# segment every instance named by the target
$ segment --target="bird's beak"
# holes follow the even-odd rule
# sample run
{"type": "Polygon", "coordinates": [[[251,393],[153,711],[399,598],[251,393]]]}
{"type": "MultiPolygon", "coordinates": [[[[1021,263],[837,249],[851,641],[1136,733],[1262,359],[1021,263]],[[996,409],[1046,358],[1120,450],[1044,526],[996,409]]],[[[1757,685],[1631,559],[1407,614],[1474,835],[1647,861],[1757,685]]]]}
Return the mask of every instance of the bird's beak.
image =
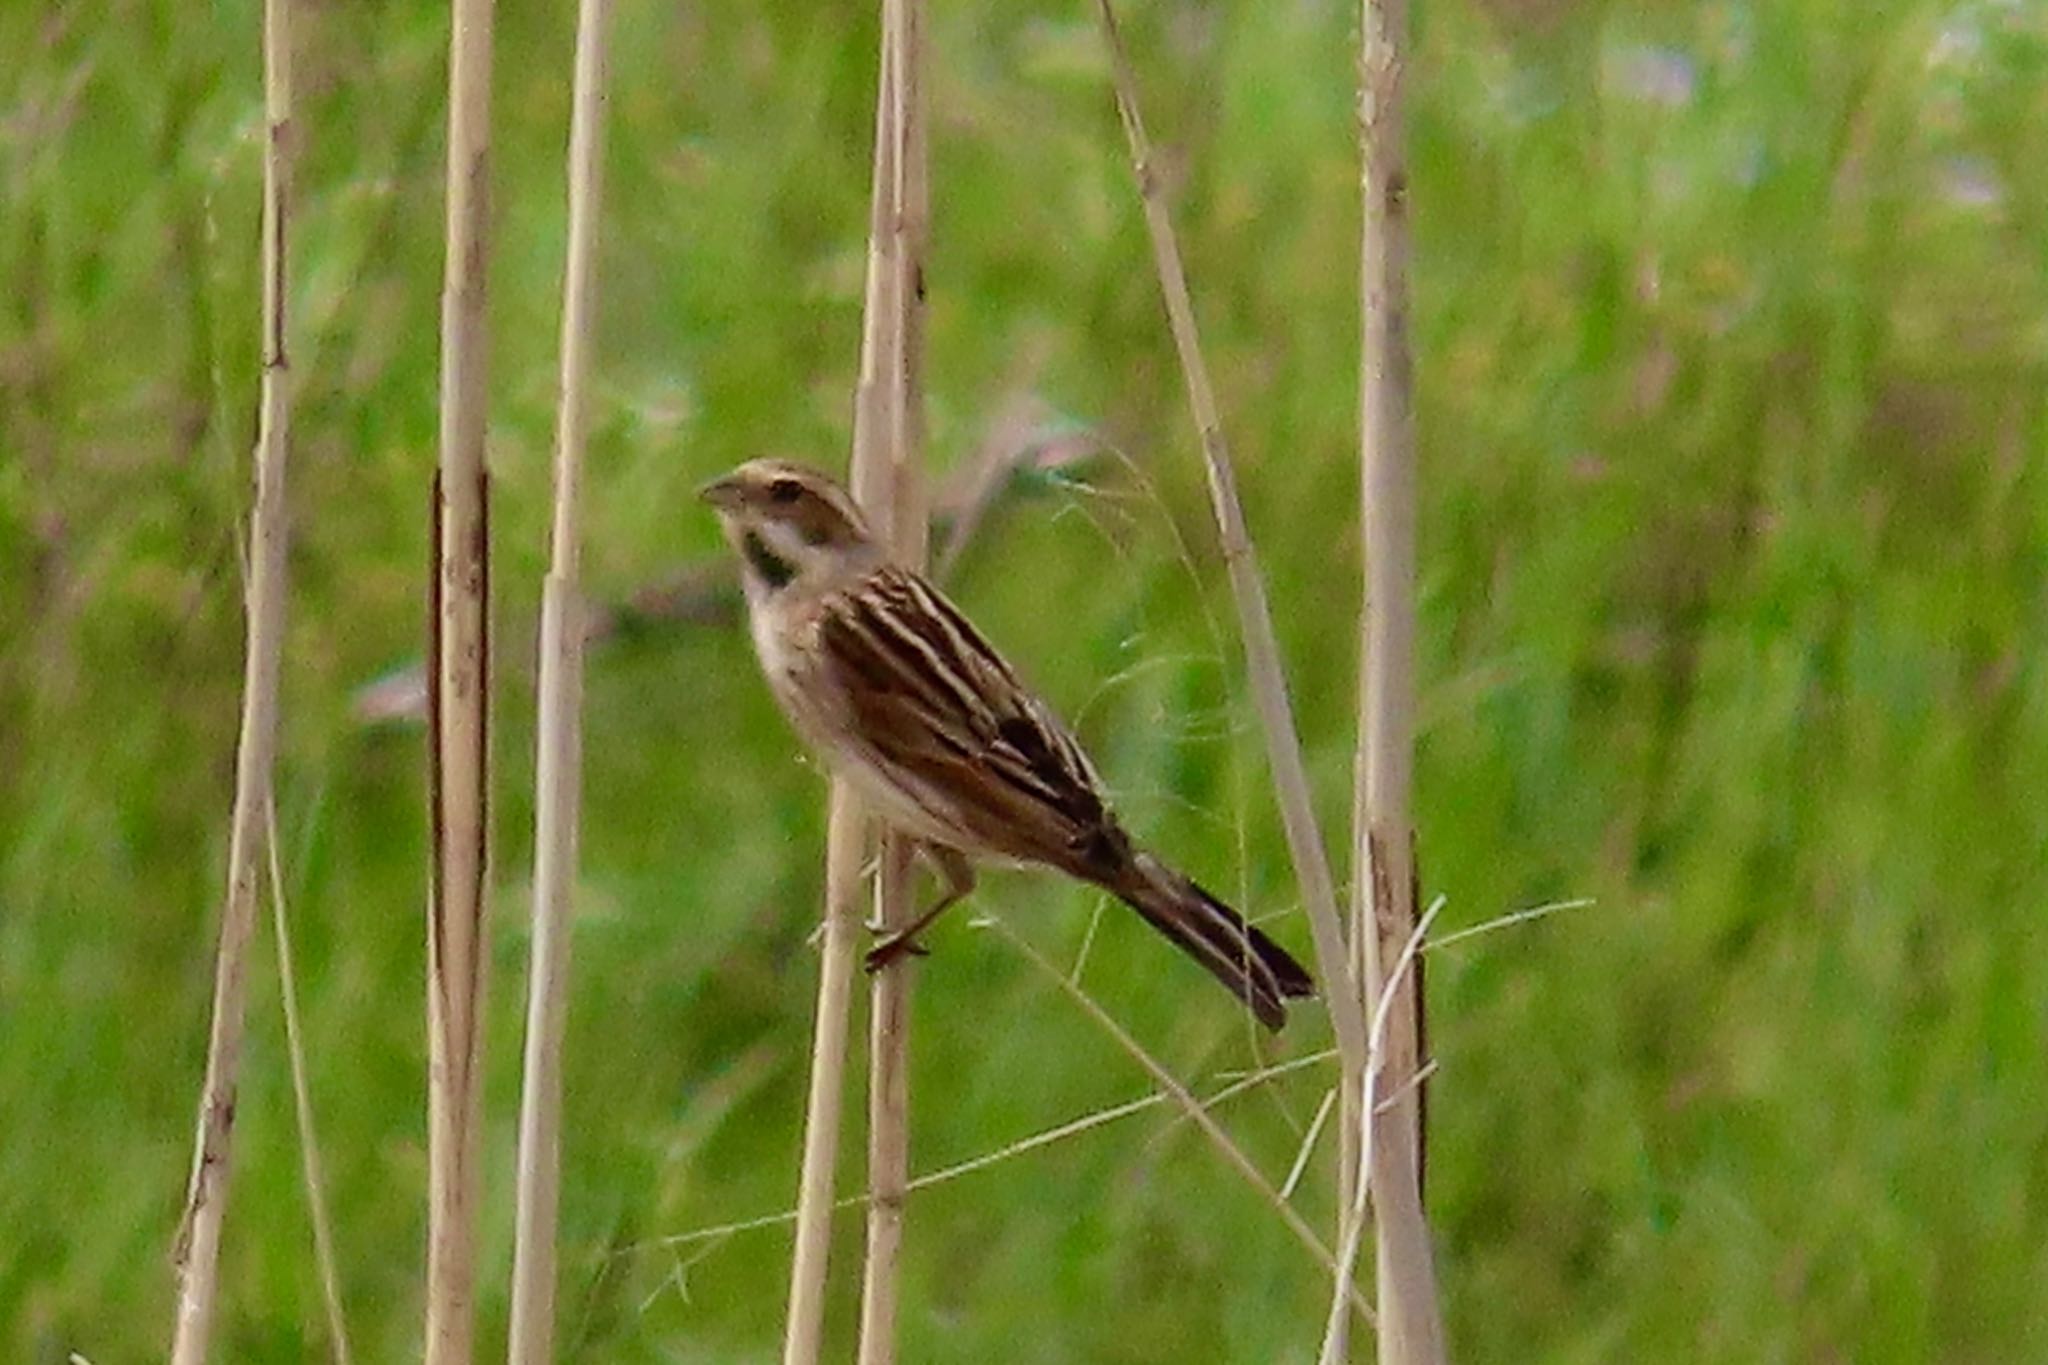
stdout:
{"type": "Polygon", "coordinates": [[[737,507],[744,499],[744,490],[737,480],[728,475],[713,480],[701,486],[698,491],[699,500],[715,509],[723,511],[737,507]]]}

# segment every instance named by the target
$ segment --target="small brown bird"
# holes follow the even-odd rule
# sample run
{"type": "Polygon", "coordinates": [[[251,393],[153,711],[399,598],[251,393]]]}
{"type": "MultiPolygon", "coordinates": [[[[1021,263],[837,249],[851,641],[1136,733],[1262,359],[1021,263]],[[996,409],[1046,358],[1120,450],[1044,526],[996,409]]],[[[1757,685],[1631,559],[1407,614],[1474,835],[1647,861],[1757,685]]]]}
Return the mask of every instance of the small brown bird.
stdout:
{"type": "Polygon", "coordinates": [[[702,489],[739,557],[753,640],[771,688],[800,735],[889,824],[919,844],[946,883],[935,905],[867,954],[871,971],[903,952],[922,952],[914,936],[975,886],[971,860],[1046,865],[1110,891],[1239,996],[1269,1029],[1282,1027],[1287,999],[1313,995],[1313,979],[1291,955],[1202,888],[1133,843],[1108,807],[1097,774],[1070,733],[958,610],[922,576],[890,562],[847,493],[832,478],[799,464],[763,458],[742,465],[702,489]]]}

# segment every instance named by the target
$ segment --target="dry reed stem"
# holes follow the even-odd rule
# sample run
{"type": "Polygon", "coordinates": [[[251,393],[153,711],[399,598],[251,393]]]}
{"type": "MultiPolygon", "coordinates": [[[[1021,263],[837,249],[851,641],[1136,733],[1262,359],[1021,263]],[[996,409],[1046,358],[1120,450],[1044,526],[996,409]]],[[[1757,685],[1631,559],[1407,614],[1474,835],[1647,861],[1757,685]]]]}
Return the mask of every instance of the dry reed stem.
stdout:
{"type": "Polygon", "coordinates": [[[1344,941],[1326,847],[1315,815],[1264,584],[1246,526],[1215,396],[1202,352],[1176,234],[1153,167],[1153,152],[1140,115],[1135,81],[1110,0],[1096,0],[1110,59],[1117,106],[1129,147],[1165,305],[1201,443],[1212,507],[1240,621],[1248,674],[1288,845],[1309,921],[1324,995],[1347,1074],[1362,1075],[1365,1057],[1365,1023],[1344,941]]]}
{"type": "Polygon", "coordinates": [[[579,830],[584,629],[578,580],[580,471],[586,436],[590,358],[595,341],[596,257],[601,199],[602,123],[608,0],[580,0],[568,159],[568,227],[561,334],[551,567],[543,592],[538,696],[534,899],[515,1212],[515,1246],[508,1348],[510,1365],[544,1365],[553,1359],[560,1162],[562,1069],[579,830]]]}
{"type": "Polygon", "coordinates": [[[270,801],[277,745],[279,676],[284,623],[287,534],[285,475],[290,432],[289,358],[287,349],[288,215],[290,211],[293,131],[289,0],[265,0],[263,23],[266,127],[262,224],[262,365],[246,602],[245,671],[226,890],[216,957],[207,1067],[198,1113],[193,1167],[174,1257],[180,1284],[171,1357],[173,1365],[199,1365],[209,1354],[219,1288],[219,1258],[229,1177],[241,1045],[244,1031],[247,952],[255,921],[263,815],[270,801]]]}
{"type": "MultiPolygon", "coordinates": [[[[868,1192],[858,1351],[860,1365],[889,1365],[895,1358],[903,1228],[910,1181],[908,1095],[910,997],[914,967],[903,956],[871,977],[869,1076],[868,1192]]],[[[875,886],[876,919],[881,932],[891,932],[911,918],[910,895],[914,879],[914,846],[896,835],[885,835],[875,886]]]]}
{"type": "MultiPolygon", "coordinates": [[[[883,0],[882,90],[877,107],[887,114],[886,129],[878,118],[877,142],[888,141],[887,176],[876,184],[877,210],[886,191],[881,291],[888,318],[878,407],[886,414],[887,449],[854,471],[856,493],[873,512],[897,562],[920,567],[925,560],[928,535],[923,495],[922,367],[924,246],[928,193],[923,85],[923,0],[883,0]]],[[[909,1180],[908,1071],[912,959],[904,954],[872,978],[870,1010],[869,1190],[859,1338],[860,1365],[893,1365],[896,1354],[901,1245],[909,1180]]],[[[876,880],[875,921],[882,932],[894,932],[913,918],[914,846],[898,834],[884,832],[876,880]]]]}
{"type": "Polygon", "coordinates": [[[340,1294],[339,1277],[308,1078],[278,844],[275,801],[265,801],[267,858],[282,1005],[302,1163],[318,1271],[336,1365],[350,1365],[352,1358],[340,1294]]]}
{"type": "MultiPolygon", "coordinates": [[[[1397,945],[1418,943],[1412,790],[1415,725],[1415,571],[1416,471],[1408,313],[1408,239],[1403,97],[1406,0],[1361,0],[1359,128],[1362,196],[1360,409],[1361,517],[1365,575],[1361,636],[1359,748],[1353,804],[1354,950],[1362,965],[1364,995],[1392,1018],[1373,1063],[1393,1101],[1383,1114],[1368,1099],[1344,1117],[1372,1154],[1355,1168],[1371,1175],[1381,1327],[1379,1354],[1384,1365],[1438,1365],[1447,1355],[1422,1189],[1425,1145],[1419,1077],[1426,1032],[1421,972],[1389,973],[1386,957],[1397,945]]],[[[1350,1204],[1362,1217],[1363,1191],[1350,1204]]]]}
{"type": "MultiPolygon", "coordinates": [[[[1247,669],[1284,830],[1309,921],[1323,994],[1344,1063],[1340,1083],[1340,1117],[1354,1113],[1366,1062],[1364,1013],[1357,966],[1346,944],[1326,847],[1314,810],[1266,594],[1246,527],[1215,397],[1202,353],[1177,239],[1152,166],[1152,152],[1138,107],[1136,83],[1109,0],[1096,1],[1110,57],[1117,104],[1137,179],[1158,274],[1203,451],[1212,506],[1239,616],[1247,669]]],[[[1341,1140],[1338,1156],[1340,1208],[1349,1205],[1349,1144],[1341,1140]]],[[[1351,1127],[1340,1121],[1340,1136],[1351,1127]]]]}
{"type": "MultiPolygon", "coordinates": [[[[1341,1311],[1349,1294],[1365,1221],[1368,1193],[1378,1200],[1383,1187],[1394,1200],[1408,1199],[1416,1202],[1415,1217],[1420,1217],[1419,1200],[1412,1182],[1380,1184],[1374,1164],[1379,1157],[1375,1139],[1380,1123],[1361,1124],[1356,1170],[1350,1182],[1354,1201],[1344,1210],[1343,1234],[1338,1254],[1338,1277],[1319,1358],[1320,1365],[1336,1365],[1348,1348],[1347,1316],[1341,1311]]],[[[1440,898],[1412,929],[1375,1004],[1369,1039],[1370,1056],[1362,1097],[1362,1111],[1378,1116],[1389,1114],[1401,1099],[1398,1093],[1384,1095],[1378,1083],[1386,1073],[1388,1024],[1404,994],[1404,984],[1412,980],[1429,927],[1445,902],[1440,898]]],[[[1381,1328],[1381,1355],[1388,1355],[1395,1333],[1390,1324],[1381,1328]]],[[[1381,1225],[1393,1220],[1393,1213],[1382,1208],[1381,1225]]],[[[1439,1326],[1437,1351],[1441,1357],[1441,1331],[1439,1326]]]]}
{"type": "MultiPolygon", "coordinates": [[[[1298,1212],[1287,1202],[1196,1096],[1126,1031],[1093,997],[999,919],[989,918],[982,921],[1054,981],[1137,1062],[1183,1110],[1224,1158],[1274,1209],[1289,1230],[1336,1281],[1341,1271],[1335,1257],[1298,1212]]],[[[1362,1295],[1353,1290],[1347,1298],[1368,1322],[1373,1321],[1373,1311],[1362,1295]]]]}
{"type": "MultiPolygon", "coordinates": [[[[785,1365],[816,1365],[821,1346],[851,993],[860,926],[854,911],[868,820],[856,796],[842,780],[833,780],[828,821],[826,886],[820,976],[783,1356],[785,1365]]],[[[896,181],[893,28],[885,0],[878,71],[862,337],[854,405],[850,481],[857,499],[886,537],[894,506],[888,444],[896,426],[889,403],[889,368],[900,369],[895,309],[891,307],[889,254],[896,238],[891,207],[896,181]]]]}
{"type": "Polygon", "coordinates": [[[430,692],[432,879],[428,917],[429,1169],[428,1267],[424,1357],[428,1365],[467,1365],[474,1353],[475,1224],[480,1196],[483,1012],[488,964],[489,483],[486,461],[489,123],[493,0],[453,0],[450,52],[446,247],[443,300],[440,453],[435,489],[430,692]]]}
{"type": "Polygon", "coordinates": [[[785,1328],[784,1365],[816,1365],[821,1343],[851,996],[860,927],[855,905],[859,890],[866,819],[854,793],[843,782],[833,782],[829,804],[820,982],[817,1001],[789,1296],[785,1328]]]}

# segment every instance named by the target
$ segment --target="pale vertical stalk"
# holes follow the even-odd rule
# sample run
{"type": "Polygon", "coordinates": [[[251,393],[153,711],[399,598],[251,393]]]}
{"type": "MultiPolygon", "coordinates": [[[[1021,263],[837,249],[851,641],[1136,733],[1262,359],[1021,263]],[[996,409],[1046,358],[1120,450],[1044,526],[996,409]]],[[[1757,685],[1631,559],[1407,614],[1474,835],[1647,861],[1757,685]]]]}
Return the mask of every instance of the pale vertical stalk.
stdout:
{"type": "Polygon", "coordinates": [[[1136,85],[1109,0],[1096,0],[1109,52],[1118,108],[1134,166],[1157,271],[1202,448],[1212,506],[1240,620],[1247,671],[1288,846],[1309,921],[1324,999],[1330,1012],[1346,1083],[1355,1088],[1364,1074],[1367,1050],[1364,1009],[1345,942],[1327,852],[1314,811],[1263,581],[1247,531],[1214,393],[1200,348],[1191,299],[1173,226],[1152,165],[1152,150],[1138,109],[1136,85]]]}
{"type": "MultiPolygon", "coordinates": [[[[923,278],[928,186],[923,98],[923,0],[883,0],[884,60],[876,141],[888,143],[887,175],[876,180],[877,208],[886,191],[887,211],[883,214],[882,299],[888,313],[879,408],[886,414],[887,450],[854,471],[856,493],[875,516],[897,562],[921,567],[926,555],[927,530],[922,491],[923,435],[922,396],[923,278]]],[[[909,1179],[908,1074],[912,957],[905,953],[873,977],[870,1010],[869,1189],[859,1343],[861,1365],[892,1365],[896,1357],[900,1256],[909,1179]]],[[[913,846],[897,834],[884,834],[876,884],[875,919],[884,934],[901,928],[912,919],[913,846]]]]}
{"type": "MultiPolygon", "coordinates": [[[[911,972],[907,953],[876,974],[871,982],[868,1195],[858,1357],[862,1365],[887,1365],[895,1360],[900,1256],[909,1179],[908,1106],[908,1059],[911,972]]],[[[876,887],[877,918],[885,933],[909,921],[915,848],[897,835],[885,836],[876,887]]]]}
{"type": "Polygon", "coordinates": [[[866,818],[853,792],[842,782],[833,782],[829,806],[820,980],[817,1003],[784,1349],[784,1365],[815,1365],[820,1353],[848,1031],[848,1017],[860,927],[857,906],[866,818]]]}
{"type": "MultiPolygon", "coordinates": [[[[1447,1358],[1430,1238],[1421,1198],[1423,1151],[1420,1087],[1423,994],[1418,973],[1390,974],[1389,960],[1414,934],[1416,920],[1413,816],[1416,471],[1408,322],[1408,238],[1403,96],[1406,0],[1361,0],[1359,125],[1362,195],[1360,416],[1362,522],[1365,568],[1360,678],[1360,732],[1353,814],[1355,946],[1364,966],[1363,999],[1380,1000],[1387,1020],[1383,1044],[1375,1049],[1372,1093],[1391,1097],[1383,1107],[1362,1102],[1347,1116],[1367,1159],[1373,1204],[1380,1322],[1379,1359],[1389,1365],[1433,1365],[1447,1358]]],[[[1354,1198],[1349,1209],[1363,1215],[1364,1200],[1354,1198]]]]}
{"type": "MultiPolygon", "coordinates": [[[[1356,1149],[1357,1168],[1350,1181],[1351,1201],[1345,1208],[1336,1266],[1338,1279],[1328,1316],[1319,1365],[1338,1365],[1349,1351],[1348,1314],[1344,1310],[1353,1281],[1355,1263],[1366,1219],[1368,1194],[1377,1195],[1378,1186],[1371,1176],[1376,1158],[1376,1125],[1363,1126],[1356,1149]]],[[[1375,1004],[1369,1036],[1369,1062],[1362,1088],[1362,1105],[1365,1112],[1376,1113],[1398,1102],[1400,1095],[1389,1095],[1379,1084],[1386,1074],[1386,1044],[1390,1014],[1420,965],[1420,955],[1429,927],[1443,903],[1441,898],[1414,928],[1375,1004]]],[[[1443,1359],[1440,1329],[1436,1356],[1418,1355],[1412,1346],[1390,1345],[1394,1335],[1384,1327],[1380,1337],[1382,1354],[1404,1349],[1410,1359],[1443,1359]]],[[[1400,1186],[1390,1186],[1394,1202],[1406,1202],[1400,1186]]],[[[1383,1217],[1398,1217],[1391,1204],[1383,1217]]]]}
{"type": "Polygon", "coordinates": [[[486,461],[489,130],[493,0],[453,0],[449,89],[446,250],[443,295],[440,451],[435,500],[430,663],[430,758],[433,842],[428,932],[429,1162],[428,1262],[424,1357],[428,1365],[466,1365],[473,1358],[475,1235],[480,1189],[483,1012],[488,962],[489,481],[486,461]]]}
{"type": "Polygon", "coordinates": [[[302,1163],[317,1263],[336,1365],[351,1365],[352,1357],[341,1300],[339,1276],[310,1093],[296,989],[296,978],[280,862],[274,801],[268,801],[265,813],[265,840],[283,1013],[302,1163]]]}
{"type": "Polygon", "coordinates": [[[568,159],[568,226],[560,348],[560,387],[555,459],[551,567],[543,587],[538,692],[534,898],[515,1211],[515,1246],[508,1348],[510,1365],[546,1365],[553,1357],[560,1153],[562,1073],[580,806],[583,628],[579,590],[580,467],[586,440],[590,355],[595,339],[595,264],[601,197],[603,91],[609,0],[580,0],[568,159]]]}
{"type": "MultiPolygon", "coordinates": [[[[829,807],[821,961],[784,1345],[784,1365],[816,1365],[821,1347],[852,987],[860,930],[856,906],[867,819],[858,799],[842,780],[833,781],[829,807]]],[[[884,535],[890,514],[887,444],[892,420],[886,402],[885,357],[896,354],[886,255],[893,239],[889,207],[895,182],[893,120],[894,103],[891,28],[885,13],[878,70],[870,220],[859,371],[855,394],[850,465],[853,490],[884,535]]]]}
{"type": "Polygon", "coordinates": [[[293,147],[289,0],[265,0],[263,30],[266,129],[261,246],[262,262],[261,375],[246,597],[245,670],[226,889],[216,957],[207,1067],[198,1113],[193,1167],[174,1260],[180,1280],[171,1358],[174,1365],[199,1365],[209,1354],[218,1293],[219,1258],[228,1188],[241,1045],[244,1030],[247,951],[255,920],[264,814],[270,801],[277,739],[279,675],[284,623],[287,531],[285,478],[290,429],[287,335],[288,229],[293,147]]]}

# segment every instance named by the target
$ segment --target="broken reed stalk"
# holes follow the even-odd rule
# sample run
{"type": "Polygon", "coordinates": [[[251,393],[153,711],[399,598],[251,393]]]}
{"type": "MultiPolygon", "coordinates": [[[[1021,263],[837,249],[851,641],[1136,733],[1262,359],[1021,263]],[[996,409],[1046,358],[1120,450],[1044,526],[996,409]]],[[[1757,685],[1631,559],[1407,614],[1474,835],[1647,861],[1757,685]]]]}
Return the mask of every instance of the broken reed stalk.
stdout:
{"type": "MultiPolygon", "coordinates": [[[[886,130],[878,118],[877,141],[888,140],[887,178],[875,186],[878,210],[885,192],[881,295],[887,317],[879,396],[887,447],[854,470],[854,489],[899,563],[921,568],[926,558],[928,534],[923,492],[923,275],[929,184],[924,106],[924,0],[883,0],[884,78],[877,108],[887,114],[886,130]]],[[[893,1365],[896,1355],[900,1255],[909,1179],[908,1071],[913,957],[905,954],[873,976],[870,1001],[869,1185],[859,1339],[860,1365],[893,1365]]],[[[902,928],[913,918],[914,845],[896,833],[883,832],[875,893],[875,921],[884,934],[902,928]]]]}
{"type": "Polygon", "coordinates": [[[262,289],[260,398],[246,588],[245,669],[226,888],[217,950],[206,1073],[199,1105],[193,1167],[174,1257],[179,1283],[171,1359],[174,1365],[199,1365],[209,1354],[219,1287],[219,1258],[228,1188],[240,1053],[244,1028],[247,955],[255,920],[264,814],[270,801],[277,745],[279,680],[286,590],[286,469],[290,430],[287,306],[288,261],[287,240],[293,149],[289,0],[264,0],[263,34],[266,133],[261,238],[262,289]]]}
{"type": "Polygon", "coordinates": [[[584,629],[579,591],[580,470],[586,439],[590,358],[595,339],[596,256],[601,198],[603,92],[609,0],[580,0],[568,156],[568,226],[560,348],[560,387],[555,457],[551,568],[544,581],[538,687],[534,895],[515,1208],[515,1246],[508,1347],[510,1365],[546,1365],[553,1357],[562,1088],[562,1068],[579,829],[584,629]]]}
{"type": "Polygon", "coordinates": [[[302,1173],[306,1189],[317,1265],[336,1365],[351,1365],[352,1357],[341,1300],[338,1271],[313,1112],[296,989],[296,980],[279,852],[275,800],[265,802],[265,838],[281,998],[301,1154],[302,1173]]]}
{"type": "MultiPolygon", "coordinates": [[[[784,1365],[817,1365],[821,1346],[852,987],[861,928],[856,909],[868,819],[856,795],[842,780],[833,780],[829,804],[821,961],[784,1344],[784,1365]]],[[[893,426],[888,403],[888,357],[899,355],[887,257],[895,238],[890,209],[895,181],[893,120],[896,108],[890,0],[885,0],[878,70],[870,220],[858,380],[855,388],[850,473],[854,493],[884,535],[892,508],[887,443],[893,426]]]]}
{"type": "Polygon", "coordinates": [[[474,1346],[475,1228],[480,1192],[483,1014],[488,962],[489,475],[486,462],[489,128],[493,0],[453,0],[450,52],[446,248],[443,291],[440,451],[434,499],[430,601],[429,730],[432,839],[428,917],[429,1176],[428,1255],[424,1358],[428,1365],[469,1365],[474,1346]]]}
{"type": "Polygon", "coordinates": [[[1178,242],[1153,164],[1152,149],[1139,111],[1136,83],[1110,0],[1096,0],[1109,55],[1117,105],[1138,184],[1156,268],[1201,445],[1213,511],[1239,617],[1248,674],[1283,827],[1310,926],[1321,985],[1341,1057],[1344,1086],[1354,1092],[1362,1083],[1367,1057],[1364,1007],[1344,936],[1327,850],[1315,814],[1263,581],[1246,526],[1215,396],[1202,352],[1178,242]]]}
{"type": "MultiPolygon", "coordinates": [[[[1415,721],[1415,571],[1416,471],[1408,313],[1408,237],[1403,95],[1407,0],[1362,0],[1358,117],[1362,195],[1360,413],[1361,521],[1365,568],[1361,637],[1359,746],[1353,803],[1354,951],[1362,965],[1361,1000],[1381,1000],[1390,1021],[1376,1057],[1376,1091],[1391,1097],[1382,1113],[1366,1098],[1358,1098],[1345,1127],[1368,1152],[1375,1228],[1382,1365],[1439,1365],[1447,1355],[1430,1238],[1421,1195],[1424,1150],[1419,1077],[1425,1033],[1421,973],[1391,973],[1388,959],[1412,939],[1416,924],[1415,830],[1411,806],[1415,721]]],[[[1346,1208],[1363,1214],[1364,1200],[1355,1198],[1346,1208]]]]}

